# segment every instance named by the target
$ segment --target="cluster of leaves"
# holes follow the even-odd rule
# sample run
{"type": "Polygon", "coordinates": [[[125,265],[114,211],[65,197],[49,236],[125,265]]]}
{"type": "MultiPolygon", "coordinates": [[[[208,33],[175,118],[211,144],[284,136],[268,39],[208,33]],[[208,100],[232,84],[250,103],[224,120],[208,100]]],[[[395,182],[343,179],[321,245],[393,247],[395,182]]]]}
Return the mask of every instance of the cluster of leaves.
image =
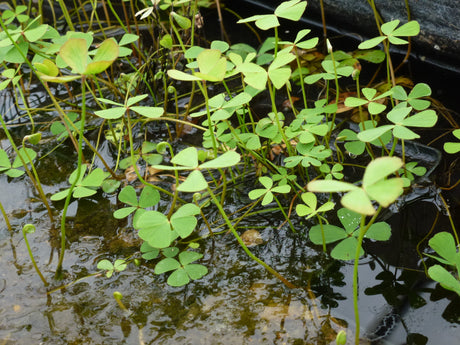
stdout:
{"type": "MultiPolygon", "coordinates": [[[[203,147],[213,149],[213,156],[202,160],[202,152],[193,147],[185,148],[171,157],[169,164],[162,164],[163,157],[157,144],[146,141],[135,150],[132,140],[130,119],[134,115],[140,125],[167,116],[167,105],[159,107],[149,94],[131,94],[128,86],[122,101],[107,95],[93,98],[100,108],[92,113],[110,124],[105,137],[121,149],[125,137],[129,137],[130,156],[120,161],[120,168],[125,169],[142,159],[150,169],[173,172],[176,180],[173,202],[169,214],[157,209],[160,199],[159,189],[146,185],[138,197],[136,190],[128,185],[121,190],[117,198],[128,206],[113,212],[118,220],[132,215],[132,225],[143,242],[141,249],[143,259],[153,260],[163,256],[155,265],[155,274],[171,272],[167,284],[181,286],[206,274],[206,266],[193,263],[204,256],[194,251],[177,249],[177,243],[191,236],[198,224],[197,215],[201,213],[201,208],[192,202],[176,206],[178,193],[210,192],[215,181],[209,172],[217,169],[227,179],[222,169],[235,167],[243,157],[256,160],[266,174],[257,179],[263,187],[249,191],[249,198],[266,206],[275,201],[283,208],[276,195],[298,190],[300,197],[295,207],[297,216],[320,222],[309,229],[309,238],[315,245],[339,242],[330,253],[335,259],[351,260],[355,253],[364,254],[359,241],[364,228],[366,238],[382,241],[389,239],[391,229],[387,223],[364,223],[365,216],[376,216],[381,209],[394,203],[416,177],[425,174],[426,168],[393,155],[397,143],[420,138],[415,128],[430,128],[437,122],[437,115],[430,107],[431,88],[423,83],[417,84],[408,92],[400,85],[383,89],[368,87],[357,90],[357,95],[344,98],[344,106],[369,114],[369,121],[362,118],[357,129],[344,128],[335,121],[338,110],[337,103],[329,102],[330,94],[307,108],[305,86],[320,82],[326,85],[327,92],[347,78],[359,79],[358,62],[362,59],[377,64],[389,58],[388,44],[407,44],[405,37],[417,35],[421,27],[414,21],[400,25],[397,19],[381,26],[382,35],[361,43],[354,53],[330,50],[316,65],[310,64],[314,73],[301,62],[300,55],[316,47],[319,38],[308,38],[310,29],[299,30],[293,42],[278,38],[279,18],[297,22],[306,10],[307,1],[292,0],[283,2],[270,14],[260,14],[238,21],[245,24],[254,23],[260,30],[274,30],[276,36],[267,38],[258,50],[245,44],[230,45],[224,41],[214,40],[208,48],[193,45],[183,51],[185,70],[173,68],[158,74],[165,84],[172,81],[193,83],[201,90],[205,104],[203,108],[188,114],[174,114],[199,118],[204,117],[203,147]],[[291,104],[295,118],[288,122],[276,101],[276,94],[286,90],[289,98],[293,83],[300,83],[304,99],[304,107],[298,110],[291,104]],[[343,173],[344,165],[342,150],[369,161],[360,180],[352,181],[343,173]],[[343,227],[328,224],[326,213],[336,208],[330,200],[319,206],[315,193],[343,193],[337,215],[343,227]],[[270,97],[272,110],[255,120],[250,105],[256,95],[265,91],[270,97]],[[280,165],[271,161],[267,153],[272,146],[281,146],[280,165]],[[223,84],[227,90],[208,97],[208,90],[211,83],[223,84]],[[241,86],[229,91],[226,80],[241,80],[241,86]],[[306,187],[297,184],[298,178],[310,181],[306,187]],[[383,156],[375,158],[372,151],[376,146],[383,156]],[[375,48],[382,42],[387,54],[375,48]]],[[[21,76],[17,74],[29,54],[35,72],[44,82],[65,83],[92,78],[104,71],[118,59],[131,55],[130,44],[138,40],[138,36],[126,33],[119,41],[109,38],[95,46],[93,34],[68,31],[63,37],[53,28],[25,14],[26,6],[19,6],[14,10],[3,11],[2,18],[9,31],[0,32],[0,61],[7,65],[20,64],[2,71],[0,90],[10,85],[17,86],[21,76]]],[[[184,47],[179,30],[189,30],[193,22],[179,10],[186,1],[163,0],[137,13],[141,20],[150,18],[157,10],[169,11],[171,32],[162,36],[157,44],[173,56],[178,56],[178,47],[184,47]]],[[[105,193],[117,190],[120,184],[108,179],[109,174],[98,168],[88,170],[86,166],[71,173],[69,180],[74,198],[91,197],[101,187],[105,193]]],[[[12,163],[5,151],[0,150],[0,171],[11,177],[23,175],[20,166],[31,163],[36,157],[34,150],[22,148],[12,163]]],[[[70,113],[60,121],[55,121],[50,129],[59,141],[75,134],[82,124],[76,113],[70,113]]],[[[126,268],[126,259],[113,262],[106,260],[99,261],[98,268],[106,271],[107,277],[126,268]]],[[[71,190],[65,189],[51,196],[52,201],[64,199],[71,190]]],[[[445,150],[450,153],[459,152],[459,143],[446,143],[445,150]]],[[[142,77],[140,71],[127,79],[130,86],[142,77]]],[[[446,261],[452,263],[451,252],[440,254],[446,261]]],[[[442,271],[442,284],[453,287],[446,276],[442,271]]],[[[429,274],[439,278],[441,270],[436,267],[429,274]]],[[[460,132],[456,129],[453,136],[460,138],[460,132]]],[[[337,101],[342,90],[336,89],[337,101]]]]}

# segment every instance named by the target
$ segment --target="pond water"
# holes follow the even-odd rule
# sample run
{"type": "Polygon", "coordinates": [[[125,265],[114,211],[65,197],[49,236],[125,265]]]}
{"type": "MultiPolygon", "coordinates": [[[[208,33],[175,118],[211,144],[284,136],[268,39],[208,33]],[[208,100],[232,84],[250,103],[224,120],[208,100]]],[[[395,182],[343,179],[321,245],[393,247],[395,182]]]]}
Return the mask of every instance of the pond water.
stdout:
{"type": "MultiPolygon", "coordinates": [[[[9,232],[4,219],[0,217],[0,345],[27,344],[307,344],[333,344],[338,331],[347,330],[349,344],[353,343],[354,323],[352,288],[353,263],[334,260],[305,238],[310,223],[292,219],[298,234],[293,234],[279,212],[267,212],[249,217],[239,224],[239,230],[257,229],[263,241],[251,247],[251,251],[279,272],[298,288],[289,289],[246,255],[229,232],[208,236],[205,226],[199,222],[200,250],[205,255],[201,262],[209,268],[209,275],[180,288],[167,286],[165,277],[154,275],[152,266],[145,262],[140,267],[130,264],[127,269],[108,278],[99,274],[96,265],[102,259],[124,258],[139,251],[139,242],[130,222],[115,220],[111,214],[120,207],[115,196],[101,195],[71,202],[68,214],[68,243],[64,263],[65,277],[63,281],[53,280],[58,258],[59,229],[49,222],[46,210],[26,177],[12,179],[2,174],[0,178],[0,200],[4,206],[13,230],[9,232]],[[26,222],[34,224],[37,232],[27,235],[35,258],[51,287],[45,288],[32,266],[21,231],[26,222]],[[112,295],[120,291],[125,309],[119,306],[112,295]]],[[[404,203],[394,207],[386,216],[393,229],[393,235],[389,242],[366,243],[366,255],[360,262],[359,271],[361,327],[363,331],[362,344],[455,344],[460,342],[460,298],[426,279],[415,248],[425,237],[436,220],[436,231],[450,231],[450,224],[434,186],[421,184],[404,203]]],[[[48,196],[67,187],[66,176],[73,168],[72,146],[67,142],[38,163],[38,170],[48,196]]],[[[236,185],[229,193],[226,211],[231,213],[249,202],[247,194],[256,179],[248,179],[248,185],[236,185]]],[[[453,190],[445,194],[456,224],[460,224],[458,195],[453,190]]],[[[444,159],[434,176],[441,176],[452,160],[444,159]]],[[[62,203],[51,205],[57,219],[62,209],[62,203]]],[[[42,154],[49,152],[54,144],[43,144],[40,149],[42,154]]],[[[10,151],[10,145],[5,138],[1,138],[1,148],[10,151]]],[[[102,149],[105,157],[113,156],[108,144],[102,149]]],[[[218,222],[218,215],[209,210],[209,220],[218,222]]],[[[169,201],[166,197],[160,204],[164,209],[169,201]]],[[[21,138],[20,127],[12,131],[21,138]]],[[[425,240],[419,248],[423,252],[427,244],[425,240]]],[[[167,182],[161,182],[164,188],[172,188],[167,182]]]]}

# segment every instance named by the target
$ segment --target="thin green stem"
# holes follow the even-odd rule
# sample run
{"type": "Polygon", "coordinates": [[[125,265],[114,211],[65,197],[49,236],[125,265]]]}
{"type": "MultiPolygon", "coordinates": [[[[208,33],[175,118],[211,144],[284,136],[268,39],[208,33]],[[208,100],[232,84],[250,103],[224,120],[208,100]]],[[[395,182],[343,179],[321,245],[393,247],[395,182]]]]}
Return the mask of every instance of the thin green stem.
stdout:
{"type": "Polygon", "coordinates": [[[359,345],[360,343],[359,339],[360,329],[360,320],[358,304],[358,268],[359,260],[361,252],[363,239],[370,226],[372,225],[380,212],[382,206],[380,206],[372,218],[366,226],[365,222],[366,216],[364,215],[361,216],[360,229],[359,235],[357,241],[357,247],[355,255],[353,274],[353,301],[355,317],[355,328],[356,326],[355,335],[355,345],[359,345]]]}
{"type": "Polygon", "coordinates": [[[225,212],[222,206],[210,187],[207,187],[208,192],[218,209],[225,222],[229,228],[232,233],[235,237],[240,245],[249,257],[261,265],[266,269],[272,274],[282,281],[287,287],[292,288],[296,287],[291,283],[279,273],[276,271],[263,261],[258,258],[248,249],[230,221],[225,212]]]}
{"type": "Polygon", "coordinates": [[[64,258],[66,241],[66,217],[73,191],[78,181],[79,181],[82,169],[82,163],[83,157],[82,148],[84,131],[85,127],[86,117],[86,82],[86,76],[82,74],[81,81],[82,94],[81,117],[80,130],[79,134],[78,147],[77,169],[75,178],[70,187],[69,191],[65,200],[61,222],[61,239],[60,241],[61,245],[58,264],[55,275],[55,279],[62,279],[62,266],[64,258]]]}
{"type": "Polygon", "coordinates": [[[2,203],[0,201],[0,210],[2,214],[6,224],[9,231],[10,232],[12,232],[13,231],[7,215],[2,203]]]}
{"type": "Polygon", "coordinates": [[[28,226],[33,226],[31,227],[36,228],[31,224],[26,224],[23,228],[22,232],[23,234],[24,240],[26,244],[29,256],[34,267],[34,268],[45,286],[47,286],[49,285],[47,281],[42,274],[34,258],[29,242],[27,238],[27,233],[25,229],[27,229],[28,226]]]}

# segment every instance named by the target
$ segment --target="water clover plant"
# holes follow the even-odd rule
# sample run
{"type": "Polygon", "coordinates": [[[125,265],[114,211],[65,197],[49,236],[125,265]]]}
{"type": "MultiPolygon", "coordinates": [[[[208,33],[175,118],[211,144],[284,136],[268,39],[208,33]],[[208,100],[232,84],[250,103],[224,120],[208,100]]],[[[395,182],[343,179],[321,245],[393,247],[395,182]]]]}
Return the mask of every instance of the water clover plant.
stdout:
{"type": "Polygon", "coordinates": [[[444,232],[440,232],[432,237],[429,241],[430,246],[439,256],[425,254],[435,259],[441,263],[448,266],[453,267],[456,272],[454,276],[441,265],[434,265],[429,268],[428,271],[429,276],[434,280],[438,282],[445,288],[455,292],[460,296],[460,282],[459,278],[460,270],[460,253],[457,248],[454,238],[450,233],[444,232]]]}
{"type": "Polygon", "coordinates": [[[375,140],[386,133],[386,132],[391,130],[395,138],[406,140],[418,139],[421,136],[407,127],[423,127],[428,128],[433,126],[437,121],[437,116],[434,110],[430,109],[422,111],[414,115],[410,116],[409,115],[412,111],[413,107],[407,107],[405,103],[401,103],[396,106],[386,115],[388,120],[389,120],[394,124],[390,125],[384,125],[374,128],[364,130],[357,135],[359,140],[367,142],[375,140]]]}
{"type": "Polygon", "coordinates": [[[280,25],[278,18],[287,19],[293,21],[298,21],[301,17],[307,6],[307,1],[296,0],[292,0],[283,2],[275,9],[274,14],[256,15],[243,19],[239,20],[238,23],[254,22],[257,27],[263,30],[266,30],[277,27],[280,25]]]}
{"type": "Polygon", "coordinates": [[[110,278],[113,274],[115,272],[119,272],[123,271],[127,268],[127,264],[125,260],[123,259],[118,259],[114,261],[114,263],[106,259],[102,259],[104,260],[99,261],[97,265],[97,268],[104,271],[107,278],[110,278]]]}
{"type": "Polygon", "coordinates": [[[372,203],[372,199],[376,201],[383,207],[387,207],[397,199],[403,193],[403,180],[398,177],[388,179],[387,177],[402,167],[403,163],[401,159],[397,157],[380,157],[370,162],[366,168],[364,174],[361,188],[355,185],[347,182],[332,180],[315,180],[310,182],[307,186],[308,190],[314,192],[347,192],[341,199],[342,205],[348,209],[363,215],[374,215],[376,211],[372,203]]]}
{"type": "Polygon", "coordinates": [[[5,150],[0,149],[0,173],[4,173],[10,177],[17,177],[21,176],[26,172],[18,168],[23,167],[23,162],[28,165],[36,158],[37,154],[33,149],[29,148],[20,148],[12,163],[11,162],[5,150]]]}
{"type": "Polygon", "coordinates": [[[265,206],[266,205],[272,202],[274,197],[273,193],[288,193],[291,189],[290,185],[286,184],[282,184],[275,187],[273,187],[273,181],[270,177],[266,176],[259,177],[259,182],[266,188],[260,189],[254,189],[250,191],[248,195],[251,200],[257,199],[263,196],[261,204],[265,206]]]}
{"type": "Polygon", "coordinates": [[[413,20],[408,22],[404,24],[398,28],[400,21],[396,19],[390,22],[385,23],[381,25],[381,30],[383,35],[370,39],[361,43],[358,47],[360,49],[368,49],[372,48],[376,46],[382,42],[387,39],[391,44],[399,45],[408,43],[408,41],[400,37],[409,37],[418,35],[420,31],[420,26],[418,22],[413,20]]]}
{"type": "MultiPolygon", "coordinates": [[[[84,165],[80,174],[79,175],[77,170],[73,171],[69,178],[69,183],[75,187],[72,190],[72,196],[75,198],[81,198],[91,196],[97,193],[97,189],[101,187],[105,179],[111,175],[107,172],[105,172],[99,168],[94,169],[86,176],[84,176],[87,169],[84,165]]],[[[72,188],[68,188],[51,196],[51,200],[56,201],[66,198],[72,188]]]]}
{"type": "Polygon", "coordinates": [[[323,213],[333,209],[335,205],[332,201],[328,201],[319,207],[317,203],[317,198],[315,194],[311,192],[305,192],[307,193],[302,193],[301,198],[303,204],[300,203],[296,205],[296,212],[298,216],[303,217],[307,217],[304,219],[308,219],[315,216],[318,216],[324,219],[320,214],[325,214],[323,213]]]}
{"type": "MultiPolygon", "coordinates": [[[[460,142],[446,142],[444,145],[444,149],[447,153],[454,154],[458,152],[460,152],[460,142]]],[[[452,132],[455,137],[460,140],[460,129],[457,129],[452,132]]]]}
{"type": "Polygon", "coordinates": [[[120,219],[124,218],[128,216],[134,212],[133,223],[134,227],[137,228],[137,221],[142,214],[146,212],[146,208],[154,207],[160,200],[160,196],[159,191],[148,185],[143,188],[138,200],[136,191],[133,186],[128,185],[122,189],[117,198],[122,202],[130,206],[116,210],[113,215],[116,219],[120,219]]]}
{"type": "Polygon", "coordinates": [[[117,119],[123,116],[127,112],[131,110],[139,114],[148,118],[157,118],[164,114],[164,109],[160,107],[142,106],[133,105],[143,100],[149,96],[145,94],[131,97],[127,97],[124,104],[122,104],[103,98],[97,99],[107,104],[113,105],[114,107],[107,109],[96,111],[95,110],[95,114],[100,117],[106,119],[117,119]]]}
{"type": "Polygon", "coordinates": [[[207,188],[208,184],[201,171],[209,169],[217,169],[224,168],[236,165],[240,160],[240,155],[234,151],[227,151],[218,157],[199,165],[198,152],[195,147],[189,147],[177,153],[170,161],[176,166],[154,165],[153,168],[164,170],[192,170],[183,183],[178,186],[176,190],[183,192],[197,192],[207,188]]]}
{"type": "MultiPolygon", "coordinates": [[[[339,220],[343,226],[343,228],[330,224],[322,224],[314,225],[309,231],[309,239],[315,244],[319,245],[332,243],[340,241],[331,252],[332,257],[339,260],[350,260],[354,259],[358,246],[359,227],[360,223],[361,215],[345,208],[341,208],[336,212],[339,220]]],[[[371,225],[363,237],[374,240],[385,241],[389,239],[391,235],[391,227],[385,222],[378,222],[371,225]]],[[[361,257],[364,253],[364,251],[361,247],[359,251],[361,257]]]]}
{"type": "Polygon", "coordinates": [[[175,211],[170,218],[158,211],[144,211],[138,218],[135,226],[139,229],[138,235],[152,247],[157,248],[164,248],[169,247],[174,240],[178,237],[185,238],[189,236],[194,230],[197,224],[196,215],[200,213],[200,208],[194,204],[185,204],[175,211]]]}
{"type": "Polygon", "coordinates": [[[204,266],[200,264],[193,264],[194,261],[201,259],[203,255],[199,253],[190,251],[183,251],[178,255],[178,260],[172,257],[165,258],[156,264],[155,269],[155,274],[161,274],[166,272],[173,271],[167,280],[167,283],[172,286],[182,286],[188,284],[192,280],[199,279],[208,273],[208,269],[204,266]]]}

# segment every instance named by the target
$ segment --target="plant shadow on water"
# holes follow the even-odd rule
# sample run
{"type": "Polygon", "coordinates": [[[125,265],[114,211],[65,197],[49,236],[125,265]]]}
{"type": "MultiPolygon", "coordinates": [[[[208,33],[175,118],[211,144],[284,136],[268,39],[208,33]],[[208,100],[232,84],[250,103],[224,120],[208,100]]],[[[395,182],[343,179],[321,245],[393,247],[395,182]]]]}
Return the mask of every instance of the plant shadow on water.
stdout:
{"type": "MultiPolygon", "coordinates": [[[[233,235],[214,206],[219,203],[210,189],[203,202],[193,196],[206,218],[198,217],[199,209],[186,197],[188,208],[174,208],[178,187],[183,192],[195,192],[193,184],[201,184],[206,170],[222,169],[212,177],[218,180],[232,160],[231,149],[217,158],[215,138],[203,136],[208,149],[205,164],[197,152],[184,144],[194,133],[174,141],[168,157],[157,143],[182,130],[178,127],[154,124],[164,105],[144,107],[143,95],[123,99],[90,99],[87,104],[99,110],[87,121],[86,136],[95,147],[102,119],[115,121],[98,150],[110,167],[118,164],[117,145],[130,136],[151,138],[155,145],[136,145],[130,155],[144,160],[151,181],[170,194],[153,192],[147,187],[138,193],[139,183],[129,169],[132,157],[119,163],[125,172],[119,194],[98,190],[110,174],[86,173],[86,165],[78,164],[82,171],[79,178],[69,176],[76,167],[77,134],[73,143],[69,138],[54,149],[56,132],[45,134],[37,152],[40,159],[35,164],[45,195],[53,200],[52,217],[66,209],[64,281],[52,280],[63,240],[58,225],[51,220],[30,179],[0,174],[0,200],[9,221],[0,216],[0,316],[0,345],[32,343],[60,344],[334,344],[340,331],[347,331],[347,343],[352,343],[355,326],[353,298],[355,245],[337,254],[333,251],[346,241],[356,243],[360,215],[346,214],[353,226],[343,221],[341,210],[331,212],[326,220],[340,227],[335,238],[321,238],[321,231],[306,232],[321,223],[328,200],[341,204],[336,194],[330,199],[308,192],[295,197],[306,204],[296,209],[279,179],[289,179],[287,173],[258,178],[271,163],[256,173],[250,169],[225,191],[225,216],[238,218],[237,230],[250,252],[294,286],[289,288],[241,249],[239,238],[233,235]],[[159,243],[145,232],[153,218],[158,229],[162,227],[168,211],[168,232],[173,225],[181,252],[176,259],[166,253],[180,249],[159,243]],[[140,114],[154,122],[145,124],[145,134],[137,127],[131,133],[116,122],[123,112],[140,114]],[[26,242],[51,288],[46,288],[35,271],[27,250],[26,242]],[[156,257],[161,250],[165,258],[155,266],[147,261],[138,264],[140,258],[156,257]],[[27,222],[37,230],[26,237],[19,231],[27,222]],[[244,207],[257,199],[262,203],[246,216],[244,207]],[[185,271],[189,267],[186,286],[175,273],[185,271]],[[180,179],[174,173],[191,170],[187,178],[180,179]],[[189,227],[196,219],[197,227],[190,240],[189,227]],[[76,193],[66,208],[64,199],[70,193],[76,193]],[[185,250],[195,243],[199,243],[199,252],[185,250]],[[173,271],[170,277],[159,275],[160,267],[166,272],[173,271]],[[163,154],[174,166],[162,165],[163,154]],[[255,238],[249,240],[245,234],[253,234],[255,238]],[[209,234],[209,223],[215,234],[209,234]],[[327,243],[328,254],[322,251],[327,243]]],[[[359,301],[363,344],[456,344],[459,337],[459,296],[428,279],[420,263],[420,253],[430,254],[434,262],[449,264],[449,255],[438,251],[427,235],[433,231],[449,231],[452,223],[459,224],[458,188],[445,192],[451,209],[451,218],[444,212],[444,203],[432,182],[419,178],[411,192],[403,196],[379,216],[391,226],[392,235],[389,241],[369,235],[363,246],[366,255],[359,260],[359,301]]],[[[225,88],[210,83],[218,80],[222,56],[206,50],[207,60],[215,62],[216,70],[209,69],[197,59],[198,74],[186,74],[169,66],[172,78],[178,79],[177,90],[157,85],[162,93],[188,92],[187,81],[198,80],[213,97],[225,88]]],[[[276,112],[264,118],[273,105],[268,92],[254,96],[254,115],[260,115],[258,134],[276,142],[281,134],[295,138],[295,131],[271,134],[284,119],[276,112]]],[[[394,145],[393,152],[419,162],[429,171],[440,163],[436,151],[407,141],[403,147],[394,145]]],[[[50,83],[64,80],[58,78],[90,79],[96,72],[88,70],[89,59],[82,66],[69,64],[79,75],[55,76],[45,62],[40,68],[50,83]]],[[[31,130],[17,121],[13,111],[2,109],[16,143],[31,130]]],[[[437,172],[440,185],[450,185],[456,177],[448,174],[455,169],[455,160],[444,158],[437,172]]],[[[210,107],[230,113],[246,102],[244,95],[231,106],[229,98],[209,98],[210,107]]],[[[363,169],[350,166],[335,169],[332,165],[320,171],[341,181],[340,174],[361,176],[363,169]]],[[[268,78],[281,84],[283,66],[294,61],[293,55],[268,71],[268,78]]],[[[166,105],[170,112],[188,109],[189,95],[166,105]]],[[[310,122],[305,124],[317,138],[324,136],[322,122],[310,122]]],[[[1,147],[12,162],[15,155],[8,139],[2,136],[1,147]]],[[[43,108],[43,90],[37,86],[36,100],[29,107],[43,108]]],[[[179,27],[187,26],[186,18],[174,12],[172,16],[179,27]]],[[[388,132],[406,126],[398,126],[405,117],[388,125],[388,132]]],[[[202,11],[206,22],[215,16],[215,9],[202,11]]],[[[342,193],[364,190],[348,183],[342,193]]],[[[194,108],[195,116],[206,115],[202,104],[194,108]]],[[[288,97],[280,90],[274,103],[279,104],[288,97]]],[[[224,22],[234,22],[236,17],[224,11],[224,22]]],[[[64,100],[67,90],[58,83],[59,97],[64,100]]],[[[286,106],[286,124],[291,120],[292,106],[286,106]]],[[[93,154],[86,146],[80,153],[88,159],[93,154]]],[[[301,153],[301,143],[286,149],[301,153]]],[[[50,119],[44,114],[40,118],[47,129],[50,119]]],[[[377,99],[366,93],[366,104],[377,99]]],[[[15,104],[11,93],[4,104],[15,104]]],[[[15,171],[14,163],[1,171],[15,171]]],[[[441,127],[432,138],[446,132],[441,127]]],[[[113,61],[95,58],[93,63],[113,61]]],[[[302,91],[298,87],[293,92],[300,97],[302,91]]],[[[80,121],[65,119],[79,127],[80,121]]],[[[307,94],[317,94],[312,85],[307,94]]],[[[191,124],[206,127],[206,121],[191,124]]],[[[381,179],[402,168],[398,166],[381,179]]],[[[358,124],[349,126],[359,133],[358,124]]],[[[218,139],[231,145],[223,136],[218,139]]],[[[278,11],[281,17],[291,15],[278,11]]],[[[400,100],[409,99],[400,93],[400,100]]],[[[207,34],[211,39],[216,30],[207,34]]]]}

